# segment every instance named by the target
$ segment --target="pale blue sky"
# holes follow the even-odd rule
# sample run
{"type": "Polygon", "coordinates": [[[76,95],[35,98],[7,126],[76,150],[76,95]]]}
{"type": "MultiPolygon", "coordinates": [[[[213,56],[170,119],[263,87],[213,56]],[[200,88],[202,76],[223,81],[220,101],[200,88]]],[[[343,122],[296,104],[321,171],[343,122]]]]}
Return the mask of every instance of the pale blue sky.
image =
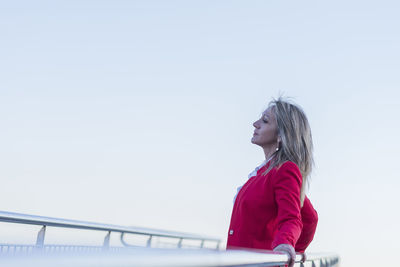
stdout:
{"type": "Polygon", "coordinates": [[[372,266],[390,264],[390,260],[376,256],[379,252],[394,255],[398,253],[399,189],[398,161],[399,141],[400,33],[399,4],[395,1],[161,1],[11,1],[2,3],[0,10],[0,138],[0,173],[3,185],[0,189],[0,210],[126,225],[153,227],[226,237],[235,189],[245,181],[248,173],[263,160],[262,150],[251,144],[252,126],[271,98],[283,93],[302,106],[308,115],[314,136],[316,169],[313,174],[309,195],[320,216],[319,227],[309,252],[332,251],[342,255],[342,266],[372,266]]]}

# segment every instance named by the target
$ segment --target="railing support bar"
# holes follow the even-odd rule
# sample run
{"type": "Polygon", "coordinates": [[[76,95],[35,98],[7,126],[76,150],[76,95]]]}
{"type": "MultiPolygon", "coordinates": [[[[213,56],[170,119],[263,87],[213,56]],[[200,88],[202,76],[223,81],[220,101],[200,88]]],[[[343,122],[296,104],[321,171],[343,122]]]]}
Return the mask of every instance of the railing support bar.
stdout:
{"type": "Polygon", "coordinates": [[[104,239],[103,245],[103,249],[108,249],[110,245],[110,239],[111,231],[108,231],[108,232],[104,239]]]}
{"type": "Polygon", "coordinates": [[[150,235],[147,241],[147,242],[146,246],[149,247],[151,247],[151,244],[153,236],[151,235],[150,235]]]}
{"type": "Polygon", "coordinates": [[[178,243],[177,246],[179,248],[183,247],[182,246],[182,244],[183,238],[180,238],[178,243]]]}
{"type": "Polygon", "coordinates": [[[44,245],[44,243],[46,227],[44,224],[41,229],[39,231],[37,235],[36,246],[38,248],[42,249],[44,245]]]}

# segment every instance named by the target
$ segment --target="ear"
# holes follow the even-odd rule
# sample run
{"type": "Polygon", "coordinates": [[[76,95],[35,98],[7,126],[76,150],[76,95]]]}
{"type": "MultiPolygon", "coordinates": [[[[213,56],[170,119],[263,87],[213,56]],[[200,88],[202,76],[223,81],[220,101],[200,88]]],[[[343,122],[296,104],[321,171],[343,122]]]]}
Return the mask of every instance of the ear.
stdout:
{"type": "Polygon", "coordinates": [[[277,139],[278,143],[281,143],[281,137],[278,135],[277,139]]]}

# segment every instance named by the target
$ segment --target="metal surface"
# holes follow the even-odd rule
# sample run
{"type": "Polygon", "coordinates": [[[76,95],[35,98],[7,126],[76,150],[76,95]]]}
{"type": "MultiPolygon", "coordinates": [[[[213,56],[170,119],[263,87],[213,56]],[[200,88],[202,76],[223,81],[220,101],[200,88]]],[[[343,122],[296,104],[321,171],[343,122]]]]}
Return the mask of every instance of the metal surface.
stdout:
{"type": "MultiPolygon", "coordinates": [[[[109,252],[74,253],[34,254],[27,257],[4,257],[0,258],[0,266],[22,266],[39,266],[43,267],[52,266],[56,266],[85,267],[94,266],[98,267],[137,266],[145,267],[150,266],[172,266],[176,267],[191,266],[202,266],[206,267],[221,266],[284,266],[288,260],[288,255],[271,252],[233,251],[198,250],[188,249],[173,249],[125,248],[119,251],[109,252]]],[[[334,267],[338,266],[338,261],[334,262],[335,259],[338,259],[336,255],[328,254],[319,254],[319,257],[312,257],[319,267],[325,266],[334,267]],[[320,265],[319,260],[324,260],[324,265],[320,265]]],[[[301,266],[302,255],[298,255],[295,266],[301,266]]],[[[305,264],[306,267],[313,263],[309,260],[305,264]]]]}
{"type": "Polygon", "coordinates": [[[140,227],[133,227],[121,226],[109,224],[105,224],[90,222],[74,220],[55,218],[23,214],[10,212],[0,211],[0,221],[13,223],[17,223],[49,226],[56,227],[83,229],[93,230],[108,231],[123,233],[137,234],[150,235],[164,237],[180,238],[197,240],[201,240],[203,239],[211,241],[219,242],[220,239],[212,237],[207,237],[198,235],[172,231],[167,231],[163,230],[140,227]]]}
{"type": "Polygon", "coordinates": [[[109,246],[110,242],[110,238],[111,232],[110,230],[105,237],[104,239],[103,246],[104,249],[108,249],[110,245],[109,246]]]}
{"type": "Polygon", "coordinates": [[[149,236],[149,242],[147,243],[150,247],[151,243],[152,237],[166,237],[179,239],[178,247],[181,247],[183,239],[192,240],[204,240],[214,242],[216,242],[216,248],[219,248],[220,239],[211,237],[200,236],[200,235],[154,229],[139,227],[133,227],[121,226],[109,224],[105,224],[83,221],[64,219],[47,217],[0,211],[0,221],[4,222],[13,223],[37,225],[43,226],[38,235],[37,240],[37,247],[42,247],[44,243],[46,226],[90,230],[107,231],[108,233],[104,241],[104,247],[106,247],[109,242],[109,235],[112,232],[121,233],[120,241],[125,246],[130,246],[130,244],[124,240],[125,234],[132,234],[149,236]]]}
{"type": "Polygon", "coordinates": [[[45,234],[46,226],[43,226],[38,233],[37,237],[36,246],[39,248],[43,247],[44,243],[45,234]]]}

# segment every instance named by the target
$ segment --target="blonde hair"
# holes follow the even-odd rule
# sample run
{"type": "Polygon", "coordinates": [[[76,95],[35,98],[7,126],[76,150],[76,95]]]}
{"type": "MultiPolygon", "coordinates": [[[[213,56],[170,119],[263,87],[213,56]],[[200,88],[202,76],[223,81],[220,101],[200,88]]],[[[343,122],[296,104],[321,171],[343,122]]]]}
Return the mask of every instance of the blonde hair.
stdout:
{"type": "Polygon", "coordinates": [[[284,162],[289,161],[294,162],[299,167],[302,177],[302,182],[300,198],[301,207],[303,206],[306,186],[309,182],[309,178],[314,164],[313,157],[313,146],[311,130],[306,116],[302,108],[293,103],[291,103],[286,99],[279,97],[278,99],[274,99],[269,103],[269,107],[275,116],[277,123],[277,133],[280,138],[279,149],[274,154],[269,167],[266,171],[265,174],[269,172],[273,168],[281,166],[284,162]]]}

